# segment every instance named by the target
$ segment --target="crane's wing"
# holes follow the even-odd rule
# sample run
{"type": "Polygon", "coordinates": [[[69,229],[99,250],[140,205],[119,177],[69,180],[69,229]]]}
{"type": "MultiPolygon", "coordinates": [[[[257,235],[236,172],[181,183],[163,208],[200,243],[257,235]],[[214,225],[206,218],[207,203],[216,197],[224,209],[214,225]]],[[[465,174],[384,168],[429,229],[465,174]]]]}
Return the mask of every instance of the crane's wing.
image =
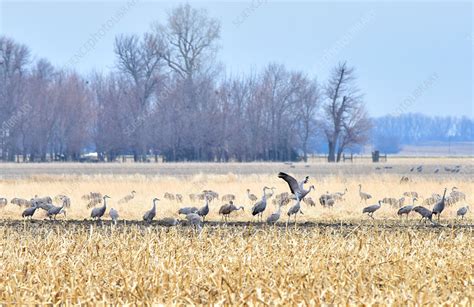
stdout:
{"type": "Polygon", "coordinates": [[[256,212],[256,210],[262,203],[262,201],[258,201],[260,202],[255,203],[252,208],[252,215],[255,215],[259,212],[256,212]]]}
{"type": "Polygon", "coordinates": [[[278,178],[280,178],[286,181],[288,184],[290,188],[291,193],[295,194],[298,192],[300,192],[300,188],[298,183],[295,178],[285,173],[281,172],[278,174],[278,178]]]}

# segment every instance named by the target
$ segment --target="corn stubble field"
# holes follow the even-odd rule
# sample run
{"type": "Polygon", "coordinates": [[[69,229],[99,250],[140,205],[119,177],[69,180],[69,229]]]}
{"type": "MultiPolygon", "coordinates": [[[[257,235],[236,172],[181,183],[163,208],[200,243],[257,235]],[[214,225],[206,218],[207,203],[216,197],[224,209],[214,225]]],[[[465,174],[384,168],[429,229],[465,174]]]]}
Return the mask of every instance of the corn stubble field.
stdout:
{"type": "MultiPolygon", "coordinates": [[[[290,166],[281,164],[243,165],[246,170],[253,169],[253,174],[233,172],[228,174],[206,169],[206,164],[198,165],[203,171],[197,174],[191,165],[189,174],[152,176],[138,172],[117,175],[101,172],[101,166],[96,166],[96,174],[89,170],[83,174],[70,174],[67,164],[63,166],[64,174],[50,173],[45,169],[43,175],[30,171],[28,166],[7,165],[3,170],[10,168],[8,175],[1,180],[0,197],[25,197],[65,194],[71,197],[72,205],[67,212],[67,217],[60,216],[57,221],[47,221],[42,211],[35,215],[33,221],[21,221],[21,208],[9,204],[0,210],[0,303],[107,303],[220,304],[283,305],[300,303],[309,305],[330,304],[449,304],[472,305],[474,301],[474,236],[473,215],[469,211],[464,221],[455,218],[457,208],[473,203],[472,159],[447,160],[419,160],[425,170],[421,173],[409,173],[410,165],[403,161],[394,161],[386,172],[375,170],[372,164],[341,165],[328,170],[325,164],[300,165],[290,166]],[[260,198],[262,186],[276,187],[276,193],[288,191],[286,183],[276,177],[275,168],[301,178],[306,173],[317,189],[310,194],[316,201],[322,193],[348,190],[345,200],[337,203],[330,209],[302,204],[303,215],[298,215],[297,222],[285,225],[288,206],[282,208],[282,221],[274,227],[256,223],[250,212],[251,204],[245,196],[247,187],[260,198]],[[438,225],[420,223],[417,213],[412,213],[407,220],[400,221],[393,206],[385,205],[374,215],[375,221],[361,214],[364,203],[359,202],[358,183],[373,196],[371,204],[384,197],[400,197],[405,191],[416,191],[425,197],[456,186],[467,195],[466,200],[446,208],[438,225]],[[153,196],[161,198],[157,210],[157,219],[177,216],[178,207],[203,204],[190,202],[186,195],[204,190],[211,189],[221,194],[236,194],[236,204],[244,206],[246,210],[232,213],[229,224],[222,223],[218,211],[222,201],[211,203],[211,211],[201,233],[183,223],[173,227],[146,225],[140,221],[144,211],[149,210],[153,196]],[[111,196],[109,206],[118,209],[122,220],[115,226],[107,218],[101,224],[87,220],[90,212],[81,196],[94,190],[111,196]],[[431,167],[461,163],[463,170],[459,174],[442,173],[434,174],[431,167]],[[182,204],[162,199],[165,192],[180,193],[185,196],[182,204]],[[118,200],[132,190],[137,191],[136,197],[128,204],[117,204],[118,200]],[[411,182],[400,184],[401,175],[409,176],[411,182]]],[[[264,217],[276,211],[270,200],[264,217]]]]}

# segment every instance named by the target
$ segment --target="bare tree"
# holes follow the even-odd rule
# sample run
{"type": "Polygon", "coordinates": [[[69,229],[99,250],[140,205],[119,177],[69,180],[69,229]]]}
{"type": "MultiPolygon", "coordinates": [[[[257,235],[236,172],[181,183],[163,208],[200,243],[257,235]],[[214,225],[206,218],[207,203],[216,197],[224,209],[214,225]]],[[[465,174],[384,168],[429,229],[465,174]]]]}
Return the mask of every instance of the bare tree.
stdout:
{"type": "Polygon", "coordinates": [[[16,153],[17,147],[15,143],[17,129],[16,131],[15,127],[23,115],[21,111],[25,101],[24,97],[27,75],[27,68],[30,61],[30,50],[24,45],[20,44],[9,38],[4,36],[0,36],[0,132],[0,148],[2,160],[13,160],[16,153]]]}
{"type": "Polygon", "coordinates": [[[145,127],[143,126],[146,122],[143,118],[150,113],[154,106],[151,100],[152,96],[155,92],[161,77],[160,69],[162,66],[162,59],[163,47],[161,42],[155,35],[145,34],[141,40],[137,35],[126,36],[122,35],[115,38],[115,51],[117,58],[117,66],[119,70],[130,82],[132,91],[129,96],[128,103],[128,112],[129,116],[125,120],[129,123],[130,127],[126,131],[126,135],[133,147],[134,158],[136,162],[147,152],[147,145],[148,141],[145,127]]]}
{"type": "Polygon", "coordinates": [[[218,48],[217,41],[220,36],[220,22],[216,19],[210,18],[205,10],[199,10],[192,7],[188,4],[182,4],[171,11],[168,16],[168,20],[166,25],[156,25],[156,33],[160,40],[164,41],[166,49],[163,51],[163,55],[171,69],[182,77],[183,79],[192,80],[196,72],[207,69],[209,64],[213,59],[218,48]]]}
{"type": "Polygon", "coordinates": [[[324,130],[328,144],[328,161],[331,162],[339,161],[344,150],[348,146],[364,144],[367,139],[367,135],[370,128],[370,121],[368,118],[359,89],[355,85],[354,69],[347,66],[345,62],[336,66],[331,75],[325,88],[326,102],[324,105],[324,130]]]}
{"type": "Polygon", "coordinates": [[[321,103],[321,96],[318,84],[316,80],[311,80],[305,79],[301,87],[296,95],[298,111],[297,115],[298,121],[298,132],[304,161],[307,162],[309,149],[308,148],[310,138],[316,134],[318,123],[316,117],[318,111],[321,103]]]}

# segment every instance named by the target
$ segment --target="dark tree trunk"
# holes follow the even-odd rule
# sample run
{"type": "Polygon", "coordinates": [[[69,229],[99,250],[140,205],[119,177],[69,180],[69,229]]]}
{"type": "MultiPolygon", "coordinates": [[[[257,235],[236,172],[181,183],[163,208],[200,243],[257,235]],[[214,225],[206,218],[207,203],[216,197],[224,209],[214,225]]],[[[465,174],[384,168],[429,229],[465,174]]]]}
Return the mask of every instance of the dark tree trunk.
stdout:
{"type": "Polygon", "coordinates": [[[335,158],[336,153],[335,142],[331,141],[328,141],[328,151],[329,149],[328,156],[328,162],[335,162],[336,160],[336,156],[335,158]]]}

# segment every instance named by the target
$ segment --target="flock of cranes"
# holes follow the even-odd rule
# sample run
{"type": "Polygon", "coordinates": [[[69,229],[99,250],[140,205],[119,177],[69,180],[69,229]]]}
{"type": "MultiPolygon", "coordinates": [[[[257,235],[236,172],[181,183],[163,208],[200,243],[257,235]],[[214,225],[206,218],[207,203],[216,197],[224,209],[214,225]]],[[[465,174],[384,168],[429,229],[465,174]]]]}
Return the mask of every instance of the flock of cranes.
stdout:
{"type": "MultiPolygon", "coordinates": [[[[433,215],[437,216],[438,222],[442,213],[446,207],[458,201],[466,200],[466,195],[459,190],[454,186],[447,197],[448,188],[444,189],[443,195],[434,194],[423,201],[423,205],[415,206],[415,202],[421,197],[416,191],[405,192],[402,198],[385,198],[378,200],[376,204],[364,207],[362,212],[374,220],[374,214],[385,204],[398,208],[397,214],[402,218],[405,214],[407,219],[412,210],[422,216],[420,221],[424,220],[433,222],[433,215]],[[411,204],[403,205],[407,198],[413,199],[411,204]],[[433,206],[431,210],[424,206],[433,206]]],[[[278,194],[271,200],[278,209],[266,218],[266,223],[274,224],[280,220],[282,212],[282,207],[294,202],[289,208],[286,214],[288,224],[293,215],[295,224],[298,214],[302,214],[301,201],[310,206],[316,206],[309,193],[315,189],[314,185],[305,187],[309,180],[308,175],[299,181],[285,172],[279,172],[278,177],[286,182],[290,191],[278,194]]],[[[60,214],[66,215],[66,210],[71,204],[70,198],[64,195],[58,195],[55,199],[61,202],[61,206],[53,205],[51,197],[40,197],[36,196],[29,201],[24,199],[16,198],[12,199],[10,203],[28,207],[22,213],[22,217],[30,220],[38,209],[43,209],[46,213],[47,217],[54,220],[60,214]]],[[[210,202],[219,198],[219,194],[210,190],[204,190],[202,194],[190,194],[189,199],[197,201],[204,200],[204,207],[183,207],[178,210],[178,215],[184,215],[189,223],[200,229],[210,211],[210,202]]],[[[264,222],[263,215],[267,208],[268,201],[275,193],[275,188],[264,186],[262,190],[262,195],[260,199],[247,189],[247,198],[252,204],[251,213],[259,222],[264,222]]],[[[96,192],[92,192],[83,196],[82,199],[88,201],[88,208],[92,207],[90,218],[100,220],[106,215],[107,207],[107,201],[111,197],[96,192]]],[[[231,213],[240,210],[245,211],[244,206],[238,206],[234,204],[236,197],[232,194],[224,194],[220,200],[227,202],[220,207],[218,212],[226,223],[231,213]]],[[[332,207],[337,202],[343,200],[348,191],[347,187],[343,192],[329,193],[322,194],[318,201],[324,207],[332,207]]],[[[158,198],[153,198],[151,209],[143,213],[143,221],[150,224],[156,217],[158,198]]],[[[372,195],[362,190],[362,184],[359,184],[359,191],[360,203],[366,203],[372,199],[372,195]]],[[[133,200],[137,191],[133,191],[116,202],[123,205],[133,200]]],[[[183,200],[182,195],[178,194],[165,193],[164,198],[168,200],[175,200],[180,204],[183,200]]],[[[179,219],[172,217],[161,219],[162,224],[173,226],[179,224],[179,219]]],[[[115,225],[119,218],[119,212],[114,208],[110,208],[109,216],[115,225]]],[[[457,216],[463,218],[469,210],[468,205],[457,209],[457,216]]],[[[0,207],[4,207],[9,202],[4,198],[0,198],[0,207]]]]}

